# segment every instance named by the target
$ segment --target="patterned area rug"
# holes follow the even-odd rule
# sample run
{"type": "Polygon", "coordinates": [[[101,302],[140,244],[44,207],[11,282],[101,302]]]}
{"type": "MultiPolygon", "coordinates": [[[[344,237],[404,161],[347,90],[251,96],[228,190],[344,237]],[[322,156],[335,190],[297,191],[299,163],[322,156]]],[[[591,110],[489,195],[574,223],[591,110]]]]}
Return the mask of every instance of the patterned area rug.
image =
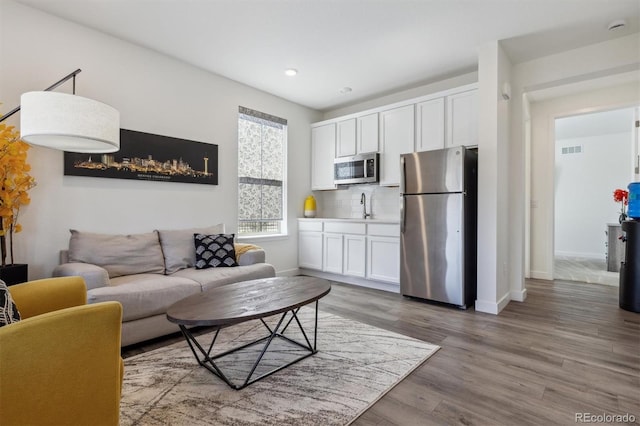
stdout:
{"type": "MultiPolygon", "coordinates": [[[[185,341],[126,359],[120,422],[122,426],[137,425],[347,425],[438,350],[438,346],[320,311],[319,313],[317,343],[318,353],[237,391],[230,388],[220,379],[198,364],[185,341]]],[[[214,353],[218,353],[266,335],[266,328],[258,321],[252,321],[221,330],[214,353]]],[[[263,345],[258,345],[221,359],[222,370],[230,373],[234,382],[245,376],[263,345]]],[[[268,350],[259,368],[265,372],[301,354],[299,348],[279,338],[268,350]]],[[[305,307],[298,315],[312,344],[313,334],[314,310],[305,307]]],[[[293,321],[284,335],[297,339],[305,340],[293,321]]],[[[198,337],[198,341],[207,348],[211,342],[213,332],[198,337]]],[[[271,326],[276,321],[272,318],[267,322],[271,326]]]]}

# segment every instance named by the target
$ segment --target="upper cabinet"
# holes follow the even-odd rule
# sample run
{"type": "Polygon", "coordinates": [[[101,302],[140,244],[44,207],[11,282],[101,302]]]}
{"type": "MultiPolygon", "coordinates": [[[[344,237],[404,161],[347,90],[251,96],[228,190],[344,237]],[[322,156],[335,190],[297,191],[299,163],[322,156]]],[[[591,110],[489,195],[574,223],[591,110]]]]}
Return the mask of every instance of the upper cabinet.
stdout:
{"type": "Polygon", "coordinates": [[[336,156],[337,157],[351,156],[356,155],[356,121],[355,117],[350,119],[337,122],[337,131],[336,156]]]}
{"type": "Polygon", "coordinates": [[[445,102],[444,98],[437,98],[416,104],[416,152],[440,149],[445,148],[445,102]]]}
{"type": "Polygon", "coordinates": [[[415,119],[414,106],[413,104],[380,112],[380,153],[380,185],[391,186],[399,185],[400,179],[400,155],[414,151],[415,128],[415,119]]]}
{"type": "Polygon", "coordinates": [[[357,146],[358,154],[365,153],[374,153],[379,151],[379,136],[378,113],[372,113],[357,118],[357,146]]]}
{"type": "Polygon", "coordinates": [[[447,135],[446,146],[449,147],[462,145],[465,146],[476,146],[478,143],[478,120],[477,115],[478,111],[477,98],[477,89],[447,96],[446,100],[447,104],[447,135]]]}
{"type": "Polygon", "coordinates": [[[376,152],[378,151],[378,114],[374,113],[359,117],[342,120],[337,122],[337,132],[336,157],[352,156],[358,154],[376,152]]]}
{"type": "Polygon", "coordinates": [[[311,190],[320,190],[335,189],[334,178],[334,161],[336,149],[336,123],[331,123],[312,128],[312,135],[311,142],[312,146],[311,155],[311,190]]]}
{"type": "Polygon", "coordinates": [[[336,189],[333,180],[333,164],[335,157],[345,157],[367,153],[380,153],[380,186],[399,186],[400,176],[400,155],[404,153],[426,151],[462,145],[469,147],[478,145],[478,107],[477,84],[470,84],[465,86],[454,88],[412,99],[312,124],[312,190],[336,189]]]}

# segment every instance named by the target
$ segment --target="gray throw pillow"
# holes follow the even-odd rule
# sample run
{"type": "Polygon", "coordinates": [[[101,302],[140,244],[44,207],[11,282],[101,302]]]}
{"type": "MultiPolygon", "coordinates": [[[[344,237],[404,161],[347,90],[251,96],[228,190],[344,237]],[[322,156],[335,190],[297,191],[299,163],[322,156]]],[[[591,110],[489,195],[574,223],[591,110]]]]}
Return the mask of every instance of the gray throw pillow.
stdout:
{"type": "Polygon", "coordinates": [[[194,267],[196,262],[196,256],[194,244],[194,234],[221,234],[225,232],[225,227],[223,223],[204,228],[195,228],[176,230],[160,230],[158,231],[164,257],[165,265],[165,274],[171,274],[185,268],[194,267]]]}
{"type": "Polygon", "coordinates": [[[97,265],[107,270],[110,278],[127,275],[146,273],[164,273],[164,261],[157,231],[148,233],[127,235],[119,235],[88,233],[71,230],[71,236],[69,246],[69,262],[79,262],[97,265]]]}

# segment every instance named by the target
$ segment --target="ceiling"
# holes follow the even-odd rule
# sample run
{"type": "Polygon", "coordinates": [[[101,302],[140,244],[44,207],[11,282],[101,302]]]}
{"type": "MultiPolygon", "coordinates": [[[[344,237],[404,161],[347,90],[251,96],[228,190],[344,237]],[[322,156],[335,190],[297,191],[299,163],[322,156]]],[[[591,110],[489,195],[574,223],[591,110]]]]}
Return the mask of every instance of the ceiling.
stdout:
{"type": "Polygon", "coordinates": [[[326,111],[397,91],[477,70],[477,48],[484,43],[500,39],[513,64],[562,51],[638,32],[640,28],[640,0],[203,0],[15,0],[22,3],[173,57],[198,67],[317,110],[326,111]],[[619,30],[607,31],[608,24],[615,19],[626,19],[627,25],[619,30]],[[284,76],[285,68],[294,68],[299,71],[296,77],[284,76]],[[346,94],[341,93],[343,86],[353,90],[346,94]]]}
{"type": "Polygon", "coordinates": [[[609,135],[619,133],[632,133],[634,121],[634,108],[619,109],[578,115],[569,117],[561,118],[555,120],[555,134],[556,140],[579,138],[585,138],[594,136],[609,135]]]}

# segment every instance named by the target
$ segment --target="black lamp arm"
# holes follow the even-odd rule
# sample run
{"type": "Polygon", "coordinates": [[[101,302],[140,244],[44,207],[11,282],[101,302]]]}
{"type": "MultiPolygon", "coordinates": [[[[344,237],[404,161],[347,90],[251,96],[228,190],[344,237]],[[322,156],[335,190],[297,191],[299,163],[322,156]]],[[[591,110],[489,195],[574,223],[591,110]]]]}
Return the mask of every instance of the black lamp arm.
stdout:
{"type": "MultiPolygon", "coordinates": [[[[54,89],[70,79],[73,78],[73,94],[75,94],[75,76],[81,72],[81,69],[77,69],[71,73],[61,79],[57,82],[42,91],[50,91],[54,89]]],[[[19,111],[21,107],[17,105],[17,107],[13,109],[6,114],[0,117],[0,122],[4,121],[11,116],[19,111]]]]}

